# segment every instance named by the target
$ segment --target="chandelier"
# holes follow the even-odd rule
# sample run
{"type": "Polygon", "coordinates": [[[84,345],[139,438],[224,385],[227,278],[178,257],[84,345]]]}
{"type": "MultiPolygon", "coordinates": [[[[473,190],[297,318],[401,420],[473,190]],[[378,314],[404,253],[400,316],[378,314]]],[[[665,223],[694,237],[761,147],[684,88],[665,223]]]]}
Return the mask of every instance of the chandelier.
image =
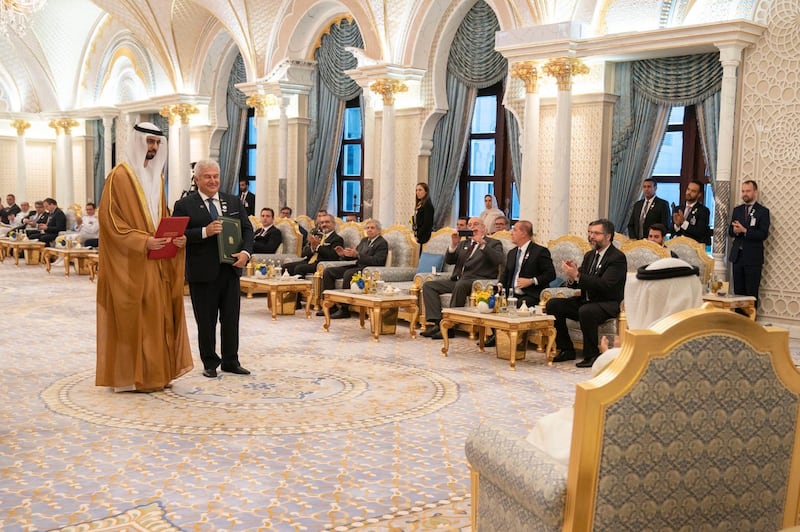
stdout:
{"type": "Polygon", "coordinates": [[[0,0],[0,34],[7,36],[10,30],[21,36],[25,35],[28,15],[37,12],[45,5],[47,0],[0,0]]]}

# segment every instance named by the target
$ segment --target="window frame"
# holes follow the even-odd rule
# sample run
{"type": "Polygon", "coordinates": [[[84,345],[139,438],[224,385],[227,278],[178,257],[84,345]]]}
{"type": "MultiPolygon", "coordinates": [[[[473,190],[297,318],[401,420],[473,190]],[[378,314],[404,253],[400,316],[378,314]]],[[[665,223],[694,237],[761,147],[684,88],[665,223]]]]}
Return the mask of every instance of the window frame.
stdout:
{"type": "Polygon", "coordinates": [[[340,141],[341,141],[337,161],[335,174],[337,201],[337,213],[339,217],[343,219],[349,215],[355,215],[359,220],[363,220],[364,186],[364,121],[363,110],[361,106],[361,99],[359,95],[345,103],[345,109],[358,108],[361,121],[361,136],[356,139],[346,139],[344,123],[342,129],[340,141]],[[343,171],[345,146],[360,145],[360,173],[357,175],[350,175],[344,176],[343,171]],[[359,183],[360,193],[360,201],[355,211],[345,210],[344,192],[345,182],[355,181],[359,183]]]}

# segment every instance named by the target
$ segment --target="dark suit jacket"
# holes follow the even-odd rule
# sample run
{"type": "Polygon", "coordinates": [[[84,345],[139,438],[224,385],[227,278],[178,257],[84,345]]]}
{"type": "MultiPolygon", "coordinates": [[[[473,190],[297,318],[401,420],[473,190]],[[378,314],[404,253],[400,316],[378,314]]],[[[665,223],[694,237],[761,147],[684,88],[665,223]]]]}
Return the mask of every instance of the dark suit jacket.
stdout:
{"type": "Polygon", "coordinates": [[[734,208],[732,214],[732,221],[737,220],[748,230],[743,234],[736,237],[730,224],[728,231],[729,236],[733,238],[728,261],[746,266],[762,265],[764,258],[763,242],[768,237],[770,224],[770,210],[757,202],[751,208],[749,216],[745,217],[745,204],[740,205],[734,208]]]}
{"type": "Polygon", "coordinates": [[[46,234],[58,235],[62,231],[66,231],[67,227],[67,219],[65,213],[60,208],[56,207],[49,215],[47,221],[47,226],[44,232],[46,234]]]}
{"type": "Polygon", "coordinates": [[[645,199],[643,198],[635,203],[633,209],[628,225],[628,236],[633,239],[647,238],[650,226],[656,223],[661,223],[667,228],[671,227],[671,218],[670,207],[666,201],[656,196],[651,204],[644,221],[643,227],[640,227],[640,215],[645,199]]]}
{"type": "MultiPolygon", "coordinates": [[[[413,228],[417,242],[421,245],[429,241],[432,233],[434,221],[434,208],[429,198],[415,213],[413,221],[413,228]]],[[[488,230],[492,228],[487,228],[488,230]]]]}
{"type": "Polygon", "coordinates": [[[361,267],[374,266],[385,266],[388,255],[388,242],[382,236],[378,235],[371,246],[369,244],[369,238],[365,237],[360,241],[356,248],[359,255],[357,261],[357,266],[361,267]]]}
{"type": "MultiPolygon", "coordinates": [[[[344,247],[344,239],[333,230],[325,239],[325,240],[317,249],[318,256],[317,261],[332,261],[341,260],[341,257],[335,252],[335,248],[338,246],[344,247]]],[[[306,262],[313,256],[314,252],[309,244],[307,242],[302,249],[302,255],[306,262]]]]}
{"type": "MultiPolygon", "coordinates": [[[[246,211],[248,215],[252,216],[255,212],[255,195],[251,192],[247,191],[245,198],[244,206],[246,211]]],[[[239,195],[241,202],[241,192],[239,195]]]]}
{"type": "MultiPolygon", "coordinates": [[[[522,289],[522,293],[526,300],[538,302],[542,289],[548,287],[550,282],[554,280],[556,276],[554,267],[550,253],[547,248],[531,242],[528,246],[522,258],[522,263],[520,268],[519,277],[535,279],[537,283],[522,289]]],[[[504,287],[510,295],[514,293],[513,281],[516,268],[517,254],[518,247],[514,247],[508,254],[506,260],[506,265],[500,280],[504,287]]]]}
{"type": "MultiPolygon", "coordinates": [[[[173,216],[189,216],[190,218],[185,234],[187,238],[186,253],[186,278],[188,282],[211,282],[216,280],[222,267],[231,267],[229,264],[220,264],[217,239],[218,235],[202,239],[202,229],[210,223],[212,219],[207,207],[200,194],[188,194],[175,203],[173,216]]],[[[242,241],[242,249],[252,254],[253,246],[253,230],[247,215],[238,197],[220,192],[219,196],[221,207],[220,215],[237,218],[241,221],[242,241]]],[[[241,276],[241,268],[235,268],[237,274],[241,276]]]]}
{"type": "Polygon", "coordinates": [[[282,242],[282,233],[273,224],[264,235],[260,235],[260,230],[255,233],[253,247],[253,251],[256,253],[265,253],[272,254],[277,252],[277,250],[282,242]]]}
{"type": "MultiPolygon", "coordinates": [[[[673,236],[686,236],[704,244],[711,244],[710,217],[710,210],[698,201],[691,209],[687,218],[688,227],[685,229],[680,228],[676,231],[673,224],[668,227],[673,228],[672,232],[673,236]]],[[[677,208],[682,212],[686,209],[684,203],[677,208]]]]}
{"type": "Polygon", "coordinates": [[[3,223],[10,223],[13,219],[21,210],[19,206],[15,202],[13,205],[0,209],[0,221],[3,223]]]}
{"type": "MultiPolygon", "coordinates": [[[[484,249],[475,249],[473,254],[466,260],[463,274],[461,278],[466,279],[496,279],[499,273],[499,266],[504,264],[505,256],[503,252],[502,245],[500,241],[496,239],[485,237],[485,242],[484,249]]],[[[459,264],[459,259],[469,252],[469,244],[472,239],[466,239],[461,241],[455,251],[451,253],[449,249],[445,256],[445,262],[448,264],[459,264]]],[[[458,272],[453,272],[454,277],[458,272]]]]}
{"type": "Polygon", "coordinates": [[[607,306],[609,313],[618,314],[619,306],[624,297],[624,290],[627,271],[627,260],[624,254],[612,244],[608,248],[599,263],[595,275],[589,274],[594,257],[595,251],[591,250],[585,254],[579,270],[580,275],[577,283],[568,284],[568,286],[576,287],[581,289],[581,299],[607,306]]]}

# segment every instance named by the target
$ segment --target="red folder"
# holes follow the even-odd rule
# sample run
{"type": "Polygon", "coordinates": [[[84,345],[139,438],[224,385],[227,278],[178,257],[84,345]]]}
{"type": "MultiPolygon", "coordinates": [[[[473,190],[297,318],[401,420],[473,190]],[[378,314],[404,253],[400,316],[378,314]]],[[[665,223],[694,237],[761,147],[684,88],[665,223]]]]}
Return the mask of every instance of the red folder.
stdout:
{"type": "MultiPolygon", "coordinates": [[[[175,216],[171,217],[165,217],[161,219],[158,227],[154,236],[157,238],[171,237],[172,238],[178,237],[183,235],[190,219],[188,216],[175,216]]],[[[162,249],[148,251],[148,259],[157,259],[172,258],[176,256],[178,249],[170,240],[162,249]]]]}

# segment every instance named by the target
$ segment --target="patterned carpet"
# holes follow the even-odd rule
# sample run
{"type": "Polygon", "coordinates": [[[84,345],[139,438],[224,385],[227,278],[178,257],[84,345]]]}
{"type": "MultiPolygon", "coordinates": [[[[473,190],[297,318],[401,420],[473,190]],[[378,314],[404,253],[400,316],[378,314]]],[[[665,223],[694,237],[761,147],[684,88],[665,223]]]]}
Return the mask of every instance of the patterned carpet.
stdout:
{"type": "Polygon", "coordinates": [[[0,408],[0,529],[7,530],[398,530],[469,530],[469,476],[462,446],[471,428],[487,419],[507,430],[524,435],[538,416],[571,403],[575,384],[589,374],[569,364],[549,368],[536,352],[510,372],[507,362],[483,353],[463,333],[453,340],[449,358],[440,356],[441,341],[410,337],[404,322],[395,336],[383,336],[377,344],[355,319],[334,321],[328,334],[322,330],[322,317],[281,316],[274,322],[267,317],[265,297],[243,300],[240,360],[253,374],[245,377],[223,373],[216,380],[201,377],[190,302],[186,302],[196,368],[167,391],[153,394],[115,393],[93,386],[95,354],[95,286],[84,276],[64,277],[58,268],[48,275],[41,266],[18,266],[7,260],[0,265],[0,301],[8,319],[2,337],[7,363],[0,384],[8,393],[0,408]]]}

